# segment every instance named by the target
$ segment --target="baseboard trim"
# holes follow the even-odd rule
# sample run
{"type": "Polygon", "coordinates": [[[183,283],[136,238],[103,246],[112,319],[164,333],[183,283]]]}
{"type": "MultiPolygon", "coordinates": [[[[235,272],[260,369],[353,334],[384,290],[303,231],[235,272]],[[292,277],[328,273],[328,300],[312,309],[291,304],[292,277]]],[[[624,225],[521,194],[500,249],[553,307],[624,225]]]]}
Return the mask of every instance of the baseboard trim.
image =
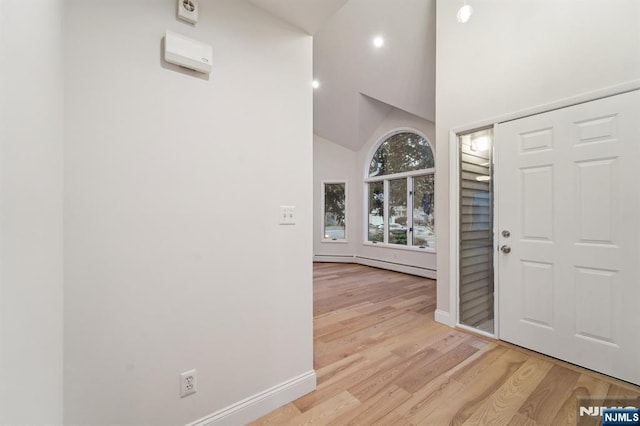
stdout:
{"type": "Polygon", "coordinates": [[[436,279],[436,271],[434,270],[396,263],[361,257],[356,256],[354,259],[356,263],[368,266],[376,267],[389,270],[423,277],[427,278],[436,279]]]}
{"type": "Polygon", "coordinates": [[[355,263],[354,256],[350,255],[314,255],[313,262],[320,262],[341,263],[355,263]]]}
{"type": "Polygon", "coordinates": [[[312,370],[236,403],[229,406],[189,424],[185,426],[217,426],[246,424],[316,389],[316,372],[312,370]]]}
{"type": "Polygon", "coordinates": [[[449,326],[454,328],[456,324],[452,321],[451,315],[450,312],[443,311],[439,309],[437,309],[434,314],[434,317],[435,321],[449,326]]]}

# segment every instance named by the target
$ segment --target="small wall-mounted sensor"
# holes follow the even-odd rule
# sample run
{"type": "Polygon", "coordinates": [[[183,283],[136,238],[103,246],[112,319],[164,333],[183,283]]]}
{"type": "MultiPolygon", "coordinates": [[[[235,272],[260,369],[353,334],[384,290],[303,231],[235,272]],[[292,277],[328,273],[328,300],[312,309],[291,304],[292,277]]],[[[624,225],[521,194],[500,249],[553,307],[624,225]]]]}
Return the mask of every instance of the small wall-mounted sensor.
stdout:
{"type": "Polygon", "coordinates": [[[202,73],[209,74],[212,69],[212,47],[209,45],[174,32],[167,30],[165,34],[165,48],[164,57],[167,62],[202,73]]]}
{"type": "Polygon", "coordinates": [[[198,0],[177,0],[178,8],[178,17],[183,20],[190,23],[195,24],[198,22],[198,0]]]}

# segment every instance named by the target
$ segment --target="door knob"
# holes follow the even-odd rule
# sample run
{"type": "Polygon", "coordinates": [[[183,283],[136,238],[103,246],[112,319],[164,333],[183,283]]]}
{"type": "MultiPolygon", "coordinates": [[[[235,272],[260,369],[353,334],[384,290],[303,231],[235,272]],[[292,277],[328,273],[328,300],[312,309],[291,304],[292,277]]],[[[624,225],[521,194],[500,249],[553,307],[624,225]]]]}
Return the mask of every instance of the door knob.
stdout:
{"type": "Polygon", "coordinates": [[[510,246],[506,245],[504,245],[500,247],[500,249],[503,253],[507,254],[511,252],[511,250],[510,246]]]}

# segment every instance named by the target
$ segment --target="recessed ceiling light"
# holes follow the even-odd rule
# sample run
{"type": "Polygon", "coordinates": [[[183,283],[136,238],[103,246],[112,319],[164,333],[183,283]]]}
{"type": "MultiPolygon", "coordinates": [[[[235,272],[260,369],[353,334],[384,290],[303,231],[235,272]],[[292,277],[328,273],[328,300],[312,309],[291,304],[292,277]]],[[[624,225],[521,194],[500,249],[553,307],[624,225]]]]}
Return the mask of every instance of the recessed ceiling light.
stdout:
{"type": "Polygon", "coordinates": [[[373,40],[373,43],[374,47],[379,48],[383,46],[384,44],[384,38],[380,36],[376,36],[373,40]]]}
{"type": "Polygon", "coordinates": [[[320,84],[318,80],[313,80],[311,85],[314,89],[318,89],[320,86],[320,84]]]}
{"type": "Polygon", "coordinates": [[[464,4],[458,11],[457,14],[457,19],[459,23],[464,23],[468,22],[470,18],[473,11],[472,7],[469,5],[464,4]]]}

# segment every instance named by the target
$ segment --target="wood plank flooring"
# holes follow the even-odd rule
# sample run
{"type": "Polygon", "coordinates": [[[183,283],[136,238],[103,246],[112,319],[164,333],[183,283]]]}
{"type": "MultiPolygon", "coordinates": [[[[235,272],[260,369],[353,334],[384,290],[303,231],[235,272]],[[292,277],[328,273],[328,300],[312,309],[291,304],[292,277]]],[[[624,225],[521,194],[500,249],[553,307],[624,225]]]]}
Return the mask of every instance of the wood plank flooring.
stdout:
{"type": "Polygon", "coordinates": [[[318,376],[317,390],[257,420],[254,425],[475,425],[575,425],[577,421],[577,397],[625,397],[640,402],[640,388],[518,347],[480,337],[436,323],[433,318],[435,307],[435,281],[359,265],[320,263],[314,265],[314,335],[315,366],[318,376]]]}

